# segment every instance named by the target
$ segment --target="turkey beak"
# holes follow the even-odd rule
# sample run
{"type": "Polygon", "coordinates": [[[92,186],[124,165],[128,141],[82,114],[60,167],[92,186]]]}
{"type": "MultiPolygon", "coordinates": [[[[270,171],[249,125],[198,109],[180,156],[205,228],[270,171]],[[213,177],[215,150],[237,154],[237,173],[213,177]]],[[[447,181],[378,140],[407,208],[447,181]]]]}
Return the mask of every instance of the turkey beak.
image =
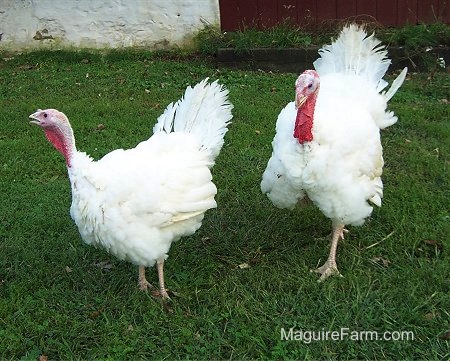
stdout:
{"type": "Polygon", "coordinates": [[[307,98],[308,97],[300,93],[299,93],[296,95],[295,104],[296,109],[298,109],[303,106],[303,104],[306,102],[307,98]]]}
{"type": "Polygon", "coordinates": [[[30,119],[32,119],[30,122],[31,124],[35,124],[40,125],[41,123],[38,117],[41,111],[39,108],[37,111],[29,116],[30,119]]]}

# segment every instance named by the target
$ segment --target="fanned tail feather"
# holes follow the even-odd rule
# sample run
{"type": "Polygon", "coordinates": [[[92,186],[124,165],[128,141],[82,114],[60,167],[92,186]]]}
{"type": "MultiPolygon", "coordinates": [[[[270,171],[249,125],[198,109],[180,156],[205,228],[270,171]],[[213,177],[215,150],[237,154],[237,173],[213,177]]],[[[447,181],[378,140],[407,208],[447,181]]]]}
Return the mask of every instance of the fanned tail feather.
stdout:
{"type": "Polygon", "coordinates": [[[164,132],[168,133],[173,132],[187,133],[196,137],[201,145],[201,150],[206,151],[212,162],[219,153],[224,143],[223,138],[227,131],[227,126],[232,118],[231,110],[233,106],[228,99],[228,90],[223,86],[219,84],[217,80],[212,83],[208,83],[208,77],[193,87],[187,87],[184,96],[179,101],[169,104],[164,112],[158,119],[157,124],[153,127],[153,132],[164,132]]]}
{"type": "MultiPolygon", "coordinates": [[[[407,68],[404,68],[402,71],[393,82],[390,88],[387,92],[381,92],[384,98],[386,103],[388,102],[397,91],[403,83],[405,79],[407,72],[407,68]]],[[[385,110],[383,118],[377,118],[377,125],[382,129],[383,129],[396,123],[398,119],[394,114],[394,112],[385,110]]]]}
{"type": "MultiPolygon", "coordinates": [[[[362,77],[372,83],[378,92],[384,89],[388,83],[383,78],[391,62],[387,57],[387,51],[384,45],[380,45],[381,42],[372,35],[368,36],[364,29],[354,24],[352,24],[343,28],[337,40],[328,45],[323,46],[319,51],[320,56],[314,63],[314,67],[321,76],[331,73],[351,73],[362,77]]],[[[393,96],[403,81],[406,74],[407,68],[405,68],[398,78],[398,83],[393,85],[386,95],[387,101],[393,96]],[[403,80],[401,77],[403,73],[403,80]]]]}
{"type": "Polygon", "coordinates": [[[407,68],[406,66],[393,82],[390,88],[385,94],[383,92],[384,98],[385,96],[386,101],[389,101],[401,86],[403,83],[406,77],[407,72],[407,68]]]}

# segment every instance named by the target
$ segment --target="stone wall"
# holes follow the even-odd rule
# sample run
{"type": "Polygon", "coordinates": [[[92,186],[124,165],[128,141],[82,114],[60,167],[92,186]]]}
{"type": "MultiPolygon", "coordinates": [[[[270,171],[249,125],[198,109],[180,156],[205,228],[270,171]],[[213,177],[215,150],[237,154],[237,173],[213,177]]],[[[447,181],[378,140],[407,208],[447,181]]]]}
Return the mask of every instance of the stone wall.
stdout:
{"type": "Polygon", "coordinates": [[[195,32],[204,27],[204,23],[219,24],[219,0],[0,0],[0,49],[19,50],[46,48],[66,48],[70,47],[87,48],[147,47],[153,49],[170,48],[189,45],[195,32]]]}

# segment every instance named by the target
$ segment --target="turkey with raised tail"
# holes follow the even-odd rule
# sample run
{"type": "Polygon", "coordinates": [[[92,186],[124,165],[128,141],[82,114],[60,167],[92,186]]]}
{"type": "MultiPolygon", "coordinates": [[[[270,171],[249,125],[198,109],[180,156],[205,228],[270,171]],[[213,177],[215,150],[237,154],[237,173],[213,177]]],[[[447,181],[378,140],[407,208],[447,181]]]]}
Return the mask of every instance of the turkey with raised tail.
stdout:
{"type": "Polygon", "coordinates": [[[215,196],[217,192],[210,170],[224,142],[224,136],[232,116],[232,106],[228,100],[228,91],[216,81],[210,84],[206,79],[192,88],[188,87],[182,99],[168,106],[155,125],[152,136],[131,149],[112,151],[96,162],[85,153],[77,151],[72,129],[66,116],[55,109],[39,110],[30,116],[31,122],[42,127],[48,139],[65,158],[72,191],[72,202],[70,213],[85,243],[103,248],[120,259],[129,261],[139,266],[139,287],[145,291],[150,285],[145,278],[145,268],[157,264],[159,283],[159,295],[164,298],[169,297],[164,284],[163,266],[172,242],[183,236],[191,235],[200,227],[206,211],[216,207],[215,196]]]}
{"type": "Polygon", "coordinates": [[[339,239],[344,237],[345,225],[362,225],[373,209],[372,205],[381,206],[383,187],[381,178],[383,166],[382,146],[380,140],[380,130],[395,123],[398,118],[391,112],[387,111],[387,103],[402,84],[407,72],[406,67],[394,81],[387,92],[381,92],[388,84],[383,78],[391,62],[386,56],[387,51],[373,35],[368,36],[364,29],[356,25],[350,25],[343,28],[337,40],[319,50],[320,57],[314,62],[315,70],[307,70],[299,76],[295,83],[295,100],[287,105],[279,114],[276,126],[276,134],[272,142],[273,152],[262,178],[261,188],[276,207],[293,209],[302,198],[307,197],[332,221],[331,249],[327,261],[315,271],[321,275],[318,281],[322,281],[331,275],[339,273],[336,262],[336,252],[339,239]]]}

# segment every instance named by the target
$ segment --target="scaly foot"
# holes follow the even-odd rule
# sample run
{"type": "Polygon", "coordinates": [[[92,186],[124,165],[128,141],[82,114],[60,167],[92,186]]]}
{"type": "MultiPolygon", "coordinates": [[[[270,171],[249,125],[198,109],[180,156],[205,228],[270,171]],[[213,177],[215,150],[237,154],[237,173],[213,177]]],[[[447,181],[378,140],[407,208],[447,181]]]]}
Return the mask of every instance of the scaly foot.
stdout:
{"type": "Polygon", "coordinates": [[[149,288],[155,288],[146,280],[145,271],[145,267],[143,266],[139,266],[139,276],[138,281],[139,289],[143,291],[145,291],[149,288]]]}
{"type": "Polygon", "coordinates": [[[336,259],[336,255],[337,247],[339,239],[344,239],[344,234],[349,232],[345,229],[343,224],[334,224],[333,227],[331,246],[329,256],[325,264],[313,271],[317,273],[321,274],[321,276],[317,282],[322,282],[332,275],[338,275],[342,277],[337,268],[336,259]]]}
{"type": "Polygon", "coordinates": [[[321,276],[318,281],[318,282],[322,282],[332,275],[337,275],[341,277],[343,277],[338,270],[336,262],[330,262],[328,259],[322,266],[314,270],[310,271],[313,272],[321,274],[321,276]]]}
{"type": "Polygon", "coordinates": [[[147,288],[154,288],[152,284],[151,284],[145,279],[139,279],[138,286],[139,284],[139,288],[141,291],[145,291],[149,289],[147,288]]]}
{"type": "Polygon", "coordinates": [[[160,296],[163,300],[163,301],[171,299],[170,298],[164,284],[164,274],[163,269],[164,263],[164,259],[159,259],[157,262],[157,267],[159,282],[159,298],[160,296]]]}
{"type": "Polygon", "coordinates": [[[156,290],[152,291],[152,295],[153,297],[162,298],[163,301],[171,299],[168,294],[167,289],[163,289],[165,290],[156,290]]]}

